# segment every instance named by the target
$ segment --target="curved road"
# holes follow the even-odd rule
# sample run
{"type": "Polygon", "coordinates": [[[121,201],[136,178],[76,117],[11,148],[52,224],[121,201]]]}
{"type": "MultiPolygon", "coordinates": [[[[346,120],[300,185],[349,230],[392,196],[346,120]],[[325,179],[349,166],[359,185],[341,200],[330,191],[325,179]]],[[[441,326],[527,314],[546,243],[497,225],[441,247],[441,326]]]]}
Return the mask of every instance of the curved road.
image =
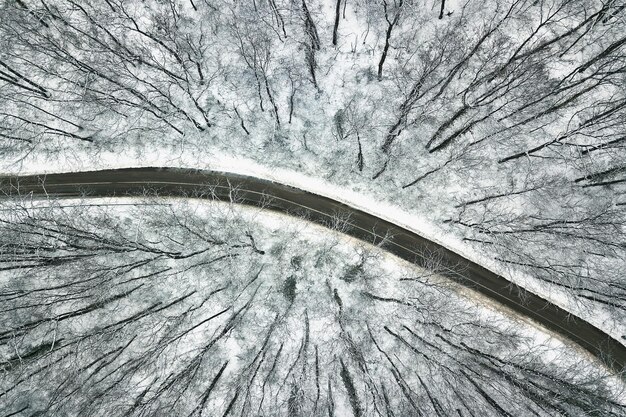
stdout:
{"type": "Polygon", "coordinates": [[[257,206],[262,205],[266,208],[291,215],[302,217],[319,224],[330,227],[337,224],[336,219],[348,219],[340,224],[343,233],[370,243],[378,244],[385,238],[384,249],[408,261],[427,268],[430,260],[437,258],[439,273],[478,292],[572,341],[584,348],[614,372],[623,374],[626,369],[626,347],[593,325],[571,315],[566,311],[535,294],[529,292],[466,258],[419,235],[389,222],[331,199],[270,181],[228,173],[185,169],[159,168],[132,168],[126,169],[12,177],[0,177],[0,196],[10,197],[20,195],[63,197],[89,196],[93,197],[114,196],[133,196],[149,194],[216,199],[257,206]]]}

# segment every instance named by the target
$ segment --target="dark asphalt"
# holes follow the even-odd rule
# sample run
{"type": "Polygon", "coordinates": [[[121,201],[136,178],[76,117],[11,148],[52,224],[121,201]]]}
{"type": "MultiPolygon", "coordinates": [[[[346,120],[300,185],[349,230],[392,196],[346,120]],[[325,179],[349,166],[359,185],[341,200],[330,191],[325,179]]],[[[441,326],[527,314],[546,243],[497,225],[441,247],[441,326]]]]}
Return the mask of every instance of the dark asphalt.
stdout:
{"type": "Polygon", "coordinates": [[[614,372],[624,374],[626,367],[626,347],[593,325],[573,316],[566,311],[535,294],[531,293],[456,253],[401,227],[331,199],[270,181],[228,173],[182,169],[160,168],[134,168],[126,169],[56,174],[41,176],[0,177],[0,196],[26,196],[31,193],[35,197],[46,195],[54,197],[85,197],[155,195],[215,199],[256,206],[262,205],[268,209],[304,218],[327,227],[339,226],[343,233],[370,243],[378,244],[384,239],[383,248],[405,260],[427,268],[431,266],[433,259],[437,259],[437,272],[474,290],[574,342],[589,352],[614,372]]]}

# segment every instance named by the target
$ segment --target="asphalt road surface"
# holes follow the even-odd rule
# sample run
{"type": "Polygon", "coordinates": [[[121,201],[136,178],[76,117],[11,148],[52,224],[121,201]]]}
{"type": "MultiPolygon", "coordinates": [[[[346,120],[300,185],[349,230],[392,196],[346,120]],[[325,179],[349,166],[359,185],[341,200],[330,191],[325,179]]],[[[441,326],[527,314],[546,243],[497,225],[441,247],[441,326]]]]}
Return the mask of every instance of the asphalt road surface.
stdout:
{"type": "Polygon", "coordinates": [[[437,259],[437,272],[482,294],[584,348],[610,369],[624,377],[626,369],[626,346],[591,324],[570,314],[566,311],[535,294],[529,292],[468,259],[417,234],[377,217],[331,199],[270,181],[228,173],[183,169],[161,168],[134,168],[127,169],[12,177],[0,177],[0,198],[15,196],[87,197],[154,195],[214,199],[256,206],[262,205],[267,209],[300,217],[324,226],[337,228],[344,233],[370,243],[379,244],[384,240],[382,247],[389,252],[417,265],[430,268],[433,259],[437,259]]]}

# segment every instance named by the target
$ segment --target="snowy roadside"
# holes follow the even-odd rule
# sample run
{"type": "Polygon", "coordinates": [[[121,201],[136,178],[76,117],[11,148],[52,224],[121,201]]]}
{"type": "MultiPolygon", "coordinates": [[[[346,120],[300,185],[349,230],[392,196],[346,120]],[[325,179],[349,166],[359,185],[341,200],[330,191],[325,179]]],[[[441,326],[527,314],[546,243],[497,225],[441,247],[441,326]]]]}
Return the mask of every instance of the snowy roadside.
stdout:
{"type": "Polygon", "coordinates": [[[527,274],[498,262],[484,253],[479,252],[465,243],[458,237],[446,232],[423,216],[410,213],[404,209],[387,201],[382,201],[374,193],[358,192],[328,180],[312,176],[307,170],[298,171],[289,168],[265,166],[254,160],[215,152],[210,157],[184,154],[174,156],[162,152],[143,156],[140,163],[138,158],[130,154],[102,153],[98,164],[70,164],[46,160],[37,163],[33,161],[20,167],[19,171],[7,173],[20,175],[55,173],[61,172],[139,167],[165,167],[209,170],[250,176],[290,186],[332,199],[395,224],[449,249],[523,287],[529,291],[542,296],[551,302],[594,325],[621,342],[622,335],[626,334],[626,323],[618,323],[607,311],[601,310],[590,311],[589,305],[583,305],[564,290],[557,289],[527,274]]]}

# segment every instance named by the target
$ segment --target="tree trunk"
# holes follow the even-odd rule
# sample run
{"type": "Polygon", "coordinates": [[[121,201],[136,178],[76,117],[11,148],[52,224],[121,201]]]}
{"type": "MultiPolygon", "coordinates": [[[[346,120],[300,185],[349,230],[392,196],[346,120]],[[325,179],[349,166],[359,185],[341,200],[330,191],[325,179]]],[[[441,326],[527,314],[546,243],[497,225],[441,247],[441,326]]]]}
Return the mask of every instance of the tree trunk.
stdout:
{"type": "Polygon", "coordinates": [[[333,31],[333,38],[332,42],[335,47],[337,45],[338,29],[340,16],[341,8],[341,0],[337,0],[336,5],[335,17],[335,21],[333,31]]]}

